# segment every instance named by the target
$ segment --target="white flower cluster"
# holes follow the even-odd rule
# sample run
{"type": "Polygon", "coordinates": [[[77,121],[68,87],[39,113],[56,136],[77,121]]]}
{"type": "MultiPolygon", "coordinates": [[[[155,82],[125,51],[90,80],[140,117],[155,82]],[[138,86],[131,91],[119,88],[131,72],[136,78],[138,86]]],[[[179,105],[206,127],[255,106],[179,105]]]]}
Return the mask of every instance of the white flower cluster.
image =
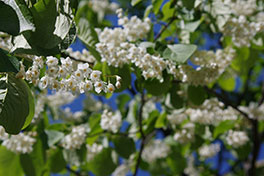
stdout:
{"type": "Polygon", "coordinates": [[[179,113],[178,111],[174,110],[172,113],[167,115],[167,118],[169,122],[173,125],[177,125],[180,124],[187,119],[188,119],[188,118],[187,114],[183,113],[179,113]]]}
{"type": "MultiPolygon", "coordinates": [[[[61,91],[70,91],[73,93],[83,93],[94,90],[98,93],[102,91],[111,93],[115,90],[115,86],[111,83],[107,83],[101,80],[101,71],[90,69],[88,63],[78,63],[72,60],[68,56],[66,59],[60,58],[61,65],[59,65],[59,61],[56,57],[48,56],[46,62],[47,68],[45,76],[44,76],[39,80],[40,69],[44,66],[43,61],[41,57],[35,57],[33,61],[33,65],[28,70],[25,74],[26,75],[26,79],[36,85],[39,84],[40,89],[44,89],[48,87],[54,90],[61,91]]],[[[119,83],[119,87],[121,86],[120,80],[121,78],[117,75],[117,82],[119,83]]]]}
{"type": "Polygon", "coordinates": [[[236,0],[235,2],[231,0],[227,0],[230,2],[226,2],[230,5],[233,15],[234,14],[238,16],[242,15],[244,16],[248,16],[253,14],[257,9],[257,7],[256,0],[236,0]]]}
{"type": "Polygon", "coordinates": [[[242,131],[237,131],[229,130],[227,133],[227,135],[225,139],[226,139],[227,144],[235,148],[237,148],[244,145],[245,144],[249,141],[249,139],[246,133],[242,131]]]}
{"type": "Polygon", "coordinates": [[[72,113],[70,108],[68,107],[66,107],[62,112],[62,119],[66,120],[67,121],[81,121],[81,118],[85,115],[84,111],[79,111],[72,113]]]}
{"type": "Polygon", "coordinates": [[[192,123],[189,123],[185,124],[181,130],[176,132],[174,135],[174,140],[182,144],[188,143],[193,141],[195,136],[194,137],[194,133],[195,125],[192,123]]]}
{"type": "Polygon", "coordinates": [[[116,111],[114,115],[113,112],[109,112],[108,110],[104,110],[102,115],[101,118],[100,124],[102,129],[111,131],[112,132],[116,133],[119,129],[122,123],[122,119],[121,114],[119,111],[116,111]]]}
{"type": "Polygon", "coordinates": [[[246,17],[241,15],[242,16],[230,18],[226,23],[222,31],[224,36],[230,36],[235,46],[239,47],[248,46],[249,48],[251,42],[256,34],[262,29],[262,23],[257,23],[248,21],[246,17]]]}
{"type": "Polygon", "coordinates": [[[229,66],[229,65],[234,57],[235,52],[232,48],[228,47],[226,48],[220,51],[220,49],[215,52],[211,51],[198,51],[190,58],[193,64],[197,65],[198,66],[195,70],[192,66],[188,65],[181,65],[179,66],[180,78],[183,82],[187,82],[193,85],[206,85],[217,79],[224,71],[227,66],[229,66]]]}
{"type": "Polygon", "coordinates": [[[94,143],[91,145],[87,144],[86,146],[87,150],[87,160],[89,161],[93,159],[96,154],[100,153],[103,149],[104,148],[103,145],[97,144],[98,143],[94,143]]]}
{"type": "Polygon", "coordinates": [[[36,136],[36,133],[30,133],[28,134],[20,133],[17,135],[11,135],[9,138],[7,134],[2,126],[0,126],[0,137],[3,141],[1,145],[5,146],[7,149],[15,153],[22,154],[31,153],[33,150],[33,145],[36,141],[36,139],[31,136],[36,136]]]}
{"type": "Polygon", "coordinates": [[[130,170],[130,168],[128,164],[122,164],[118,166],[112,174],[112,176],[126,176],[127,174],[130,170]]]}
{"type": "Polygon", "coordinates": [[[86,130],[85,126],[81,125],[73,127],[71,133],[67,135],[62,139],[61,143],[64,148],[69,150],[74,149],[80,149],[81,145],[85,143],[86,135],[86,130]]]}
{"type": "Polygon", "coordinates": [[[198,152],[200,156],[202,159],[206,159],[214,156],[220,151],[220,144],[216,143],[217,144],[203,145],[203,146],[199,148],[198,152]]]}
{"type": "Polygon", "coordinates": [[[90,3],[91,1],[93,11],[94,11],[100,14],[102,13],[103,14],[107,11],[113,11],[113,12],[120,6],[117,3],[113,2],[109,2],[109,0],[91,0],[90,3]]]}
{"type": "Polygon", "coordinates": [[[200,173],[198,169],[197,171],[197,167],[193,164],[195,163],[195,159],[193,155],[190,155],[188,159],[187,166],[184,170],[184,173],[190,176],[200,176],[200,173]]]}
{"type": "Polygon", "coordinates": [[[47,103],[50,107],[55,109],[60,107],[61,106],[72,102],[76,97],[77,96],[71,95],[73,94],[69,92],[59,91],[54,94],[49,95],[48,96],[46,91],[41,92],[43,93],[38,94],[36,100],[37,100],[35,104],[35,113],[33,119],[33,123],[37,121],[37,120],[40,116],[40,115],[44,110],[45,103],[46,105],[47,103]]]}
{"type": "Polygon", "coordinates": [[[90,63],[94,63],[96,60],[92,54],[86,49],[85,48],[81,51],[83,52],[77,51],[73,51],[72,48],[68,48],[66,51],[70,56],[78,60],[83,61],[90,63]]]}
{"type": "Polygon", "coordinates": [[[191,108],[188,109],[184,112],[189,115],[190,119],[191,122],[203,124],[208,125],[218,125],[221,121],[230,120],[237,120],[238,116],[238,114],[233,108],[229,107],[225,109],[224,108],[224,104],[220,102],[215,98],[211,98],[204,101],[204,103],[199,107],[195,109],[191,108]]]}
{"type": "Polygon", "coordinates": [[[247,106],[239,106],[239,109],[248,114],[250,119],[264,120],[264,104],[261,104],[259,107],[257,103],[252,102],[247,106]]]}
{"type": "Polygon", "coordinates": [[[118,23],[124,28],[113,28],[115,29],[106,28],[105,27],[103,31],[97,30],[98,35],[99,39],[99,43],[96,44],[96,48],[102,56],[102,62],[106,62],[110,65],[117,67],[121,67],[125,64],[133,63],[142,70],[142,73],[145,79],[150,78],[156,78],[162,81],[162,72],[166,67],[166,63],[164,59],[159,56],[153,56],[147,53],[146,48],[139,47],[132,43],[127,42],[132,42],[137,40],[142,39],[146,36],[150,29],[150,23],[151,23],[149,18],[145,18],[144,21],[141,20],[135,16],[134,16],[129,19],[127,17],[123,17],[121,8],[117,12],[119,18],[118,23]]]}
{"type": "Polygon", "coordinates": [[[168,146],[161,140],[157,139],[150,142],[144,149],[142,155],[143,160],[148,162],[150,163],[154,162],[158,159],[165,158],[169,154],[170,150],[169,146],[168,146]]]}

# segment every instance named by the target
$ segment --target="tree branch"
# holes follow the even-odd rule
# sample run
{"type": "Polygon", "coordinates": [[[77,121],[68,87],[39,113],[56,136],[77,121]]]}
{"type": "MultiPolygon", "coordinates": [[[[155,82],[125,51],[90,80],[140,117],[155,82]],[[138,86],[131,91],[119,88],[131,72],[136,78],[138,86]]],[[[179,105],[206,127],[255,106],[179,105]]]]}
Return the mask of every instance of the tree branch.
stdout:
{"type": "Polygon", "coordinates": [[[174,15],[176,14],[176,10],[175,10],[173,15],[169,22],[166,24],[164,26],[156,36],[154,40],[155,41],[161,36],[164,31],[166,31],[169,26],[174,22],[175,19],[176,21],[177,17],[174,15]]]}
{"type": "Polygon", "coordinates": [[[141,98],[141,106],[140,106],[138,119],[139,129],[142,139],[140,147],[139,153],[136,164],[135,169],[133,176],[136,176],[138,171],[141,160],[141,156],[144,149],[145,141],[146,137],[143,131],[143,126],[142,122],[143,118],[143,108],[145,103],[145,99],[144,95],[145,97],[144,91],[142,91],[141,98]]]}
{"type": "Polygon", "coordinates": [[[85,176],[83,175],[79,172],[72,169],[71,167],[67,166],[66,167],[67,171],[77,176],[85,176]]]}

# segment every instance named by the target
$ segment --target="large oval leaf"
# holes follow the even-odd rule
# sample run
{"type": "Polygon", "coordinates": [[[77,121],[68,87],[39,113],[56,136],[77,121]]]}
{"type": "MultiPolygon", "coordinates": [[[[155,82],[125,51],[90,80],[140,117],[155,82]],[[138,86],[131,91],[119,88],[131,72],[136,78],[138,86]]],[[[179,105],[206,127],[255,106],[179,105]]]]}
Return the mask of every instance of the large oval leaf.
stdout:
{"type": "Polygon", "coordinates": [[[27,118],[30,112],[29,97],[29,89],[26,83],[21,79],[19,79],[15,78],[15,75],[10,73],[11,74],[2,74],[0,80],[0,123],[5,129],[7,133],[14,134],[18,134],[24,125],[27,118]]]}

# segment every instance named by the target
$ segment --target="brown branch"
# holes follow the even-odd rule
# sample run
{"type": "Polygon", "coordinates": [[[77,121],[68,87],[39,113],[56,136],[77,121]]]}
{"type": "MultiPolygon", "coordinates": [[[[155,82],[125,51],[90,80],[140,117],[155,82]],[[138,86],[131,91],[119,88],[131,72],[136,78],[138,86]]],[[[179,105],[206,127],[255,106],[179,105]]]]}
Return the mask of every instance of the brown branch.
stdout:
{"type": "Polygon", "coordinates": [[[136,176],[138,171],[141,160],[141,156],[144,149],[146,136],[145,135],[143,129],[143,123],[142,125],[143,117],[143,109],[145,102],[145,96],[144,92],[142,92],[141,97],[141,105],[139,111],[138,119],[139,129],[142,139],[139,152],[136,164],[135,169],[133,176],[136,176]]]}
{"type": "Polygon", "coordinates": [[[87,63],[92,66],[93,66],[94,63],[92,62],[87,61],[75,58],[66,53],[61,53],[61,56],[64,57],[68,57],[73,60],[78,62],[87,63]]]}
{"type": "Polygon", "coordinates": [[[170,25],[174,22],[175,19],[176,21],[177,17],[174,15],[176,14],[176,10],[175,10],[173,15],[169,22],[166,24],[164,26],[156,36],[154,40],[155,41],[161,36],[163,32],[165,32],[170,25]]]}
{"type": "Polygon", "coordinates": [[[261,143],[260,140],[260,136],[258,132],[258,120],[253,120],[252,122],[253,138],[253,154],[250,165],[250,168],[248,172],[248,176],[255,176],[256,174],[256,163],[260,148],[261,143]]]}
{"type": "Polygon", "coordinates": [[[252,120],[249,116],[248,114],[241,110],[228,99],[220,94],[219,94],[212,89],[208,88],[209,87],[204,86],[204,89],[208,92],[214,95],[222,101],[226,106],[230,106],[245,117],[247,119],[250,121],[252,121],[252,120]]]}
{"type": "Polygon", "coordinates": [[[79,172],[72,169],[71,167],[67,166],[66,167],[67,171],[68,171],[73,174],[77,176],[85,176],[83,175],[79,172]]]}

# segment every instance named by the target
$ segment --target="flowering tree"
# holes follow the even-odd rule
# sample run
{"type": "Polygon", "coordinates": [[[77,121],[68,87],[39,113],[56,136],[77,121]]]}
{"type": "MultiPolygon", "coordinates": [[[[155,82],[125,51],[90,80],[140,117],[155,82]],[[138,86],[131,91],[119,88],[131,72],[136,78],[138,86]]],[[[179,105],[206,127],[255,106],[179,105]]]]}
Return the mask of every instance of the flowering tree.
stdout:
{"type": "Polygon", "coordinates": [[[139,0],[111,2],[104,0],[0,0],[0,142],[0,176],[18,176],[22,175],[35,176],[69,172],[73,175],[82,176],[93,174],[97,176],[122,176],[130,173],[135,176],[139,174],[139,170],[145,170],[152,175],[223,175],[229,173],[233,175],[262,175],[264,166],[262,161],[258,159],[264,134],[263,52],[264,48],[264,0],[158,0],[147,1],[139,0]],[[75,100],[80,95],[85,96],[82,111],[72,112],[70,108],[61,108],[75,100]],[[74,51],[70,46],[76,40],[82,41],[86,48],[81,51],[74,51]],[[113,94],[118,97],[111,99],[116,102],[117,108],[110,107],[99,100],[110,99],[113,94]],[[107,20],[110,14],[118,19],[116,25],[107,20]],[[209,48],[205,48],[205,42],[213,41],[209,48]],[[213,156],[217,161],[209,162],[213,156]]]}

